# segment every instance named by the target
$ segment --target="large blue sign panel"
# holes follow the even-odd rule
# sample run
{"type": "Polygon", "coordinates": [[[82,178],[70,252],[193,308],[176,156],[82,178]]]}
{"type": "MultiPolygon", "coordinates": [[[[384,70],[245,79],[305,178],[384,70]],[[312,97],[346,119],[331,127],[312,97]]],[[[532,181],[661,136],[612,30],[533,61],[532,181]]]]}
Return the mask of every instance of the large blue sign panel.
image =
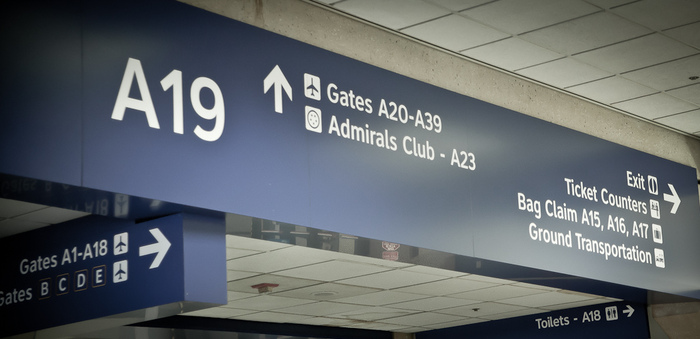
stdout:
{"type": "Polygon", "coordinates": [[[0,12],[0,66],[3,74],[0,78],[0,90],[3,94],[0,103],[0,169],[1,173],[33,177],[73,185],[81,185],[81,101],[81,49],[80,2],[69,0],[43,1],[41,5],[19,4],[11,9],[0,12]]]}
{"type": "Polygon", "coordinates": [[[0,251],[3,259],[0,263],[3,275],[0,285],[0,336],[20,333],[177,302],[188,301],[219,304],[226,303],[224,223],[201,217],[178,214],[138,224],[131,222],[92,216],[6,238],[0,239],[0,251]]]}
{"type": "MultiPolygon", "coordinates": [[[[591,338],[612,339],[620,338],[639,339],[649,339],[647,313],[644,305],[624,302],[596,305],[543,313],[508,319],[475,324],[466,326],[417,333],[415,338],[422,339],[438,338],[443,339],[457,338],[490,339],[502,339],[517,338],[521,339],[536,338],[554,338],[585,339],[591,338]]],[[[478,308],[475,313],[479,312],[478,308]]]]}
{"type": "Polygon", "coordinates": [[[387,71],[176,2],[100,2],[85,2],[82,28],[83,101],[82,183],[84,187],[280,221],[498,261],[692,297],[700,297],[700,270],[696,266],[700,250],[694,243],[700,236],[696,170],[389,72],[387,71]]]}

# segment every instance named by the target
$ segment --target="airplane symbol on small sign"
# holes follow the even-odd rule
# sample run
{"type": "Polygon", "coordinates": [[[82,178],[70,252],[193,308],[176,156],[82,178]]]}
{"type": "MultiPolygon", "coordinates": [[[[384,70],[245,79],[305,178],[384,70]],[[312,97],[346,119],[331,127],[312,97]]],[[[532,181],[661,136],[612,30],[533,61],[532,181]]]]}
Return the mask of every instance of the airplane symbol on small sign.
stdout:
{"type": "Polygon", "coordinates": [[[308,98],[320,101],[321,99],[321,94],[319,89],[320,85],[320,77],[306,73],[305,72],[304,76],[305,96],[308,98]]]}
{"type": "Polygon", "coordinates": [[[116,262],[113,265],[113,270],[114,274],[113,277],[113,282],[116,283],[122,282],[128,280],[128,262],[127,260],[124,260],[116,262]]]}
{"type": "Polygon", "coordinates": [[[116,234],[114,237],[114,255],[118,255],[127,253],[128,251],[128,232],[123,232],[125,233],[116,234]]]}

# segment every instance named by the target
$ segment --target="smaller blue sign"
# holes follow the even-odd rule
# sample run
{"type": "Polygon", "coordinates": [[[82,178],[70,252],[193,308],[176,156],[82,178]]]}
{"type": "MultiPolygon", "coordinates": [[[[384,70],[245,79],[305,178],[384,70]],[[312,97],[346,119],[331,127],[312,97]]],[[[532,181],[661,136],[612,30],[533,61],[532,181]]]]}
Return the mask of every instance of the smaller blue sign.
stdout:
{"type": "Polygon", "coordinates": [[[0,337],[42,329],[182,301],[190,301],[221,304],[226,302],[225,273],[225,237],[223,220],[178,214],[141,223],[91,216],[6,238],[0,239],[0,248],[3,259],[0,265],[3,278],[0,282],[0,320],[14,319],[12,323],[0,325],[0,337]],[[189,266],[209,272],[206,283],[199,277],[185,278],[189,266]],[[203,226],[201,231],[192,225],[203,226]],[[190,256],[185,262],[185,252],[190,256]]]}
{"type": "Polygon", "coordinates": [[[417,333],[415,338],[419,339],[442,338],[463,338],[478,339],[482,338],[495,339],[558,338],[581,339],[598,338],[602,339],[611,338],[648,339],[649,335],[646,307],[638,303],[616,302],[556,311],[470,325],[417,333]]]}

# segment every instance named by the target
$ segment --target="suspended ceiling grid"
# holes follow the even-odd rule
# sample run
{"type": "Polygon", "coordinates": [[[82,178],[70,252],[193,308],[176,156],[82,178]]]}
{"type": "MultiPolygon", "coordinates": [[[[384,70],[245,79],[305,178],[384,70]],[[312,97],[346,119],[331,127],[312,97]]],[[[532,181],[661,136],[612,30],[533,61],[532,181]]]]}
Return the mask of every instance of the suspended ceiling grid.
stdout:
{"type": "MultiPolygon", "coordinates": [[[[477,323],[582,306],[611,302],[617,299],[507,280],[399,262],[242,237],[227,234],[228,305],[194,312],[185,315],[254,321],[343,327],[409,333],[477,323]],[[261,293],[253,287],[264,283],[278,285],[271,292],[261,293]]],[[[355,237],[348,236],[340,240],[351,247],[355,237]]]]}
{"type": "Polygon", "coordinates": [[[416,0],[312,0],[326,6],[503,70],[588,99],[603,105],[690,135],[700,136],[700,8],[700,1],[692,0],[416,0]]]}
{"type": "MultiPolygon", "coordinates": [[[[266,322],[328,326],[410,333],[482,322],[589,305],[612,302],[618,299],[537,285],[418,265],[231,235],[226,235],[228,304],[185,314],[192,316],[266,322]],[[268,292],[262,293],[252,286],[265,283],[279,285],[268,292]]],[[[0,198],[0,238],[82,217],[89,213],[0,198]]],[[[351,236],[341,236],[342,247],[352,247],[356,238],[351,236]]],[[[229,216],[226,222],[250,222],[250,218],[229,216]]]]}

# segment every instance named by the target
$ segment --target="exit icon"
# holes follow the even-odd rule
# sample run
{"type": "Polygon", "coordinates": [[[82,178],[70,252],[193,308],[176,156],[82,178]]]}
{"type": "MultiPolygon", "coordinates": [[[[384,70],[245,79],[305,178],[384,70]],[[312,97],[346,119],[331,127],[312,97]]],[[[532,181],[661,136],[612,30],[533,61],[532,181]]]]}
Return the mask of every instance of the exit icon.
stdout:
{"type": "Polygon", "coordinates": [[[658,195],[658,190],[659,186],[658,185],[658,181],[656,177],[654,176],[648,175],[647,186],[650,194],[657,195],[658,195]]]}

